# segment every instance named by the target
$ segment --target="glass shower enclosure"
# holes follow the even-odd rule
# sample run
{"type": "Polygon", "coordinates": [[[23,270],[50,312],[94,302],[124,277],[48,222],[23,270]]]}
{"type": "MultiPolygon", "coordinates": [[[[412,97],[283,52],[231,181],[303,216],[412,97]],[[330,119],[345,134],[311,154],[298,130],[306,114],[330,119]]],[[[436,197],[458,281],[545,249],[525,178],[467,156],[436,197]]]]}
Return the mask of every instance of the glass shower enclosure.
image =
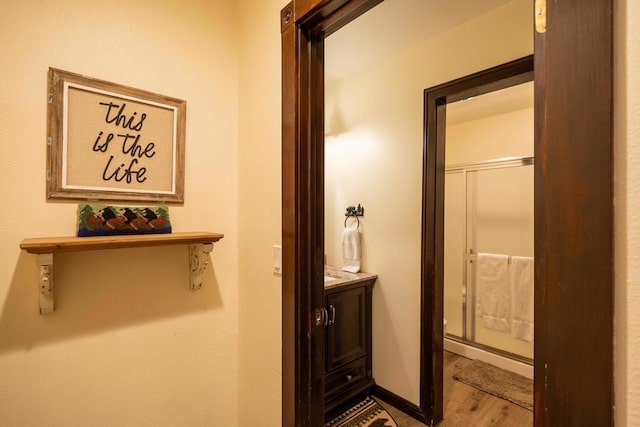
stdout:
{"type": "MultiPolygon", "coordinates": [[[[508,261],[510,269],[513,259],[534,259],[534,194],[533,157],[509,157],[467,164],[451,165],[446,168],[445,183],[445,231],[444,314],[447,321],[446,338],[530,364],[533,358],[533,342],[509,331],[486,327],[480,312],[478,277],[478,258],[496,254],[508,261]]],[[[503,299],[508,299],[510,305],[533,306],[533,280],[531,279],[531,289],[526,289],[525,301],[514,301],[518,294],[510,291],[509,285],[505,284],[503,299]]]]}

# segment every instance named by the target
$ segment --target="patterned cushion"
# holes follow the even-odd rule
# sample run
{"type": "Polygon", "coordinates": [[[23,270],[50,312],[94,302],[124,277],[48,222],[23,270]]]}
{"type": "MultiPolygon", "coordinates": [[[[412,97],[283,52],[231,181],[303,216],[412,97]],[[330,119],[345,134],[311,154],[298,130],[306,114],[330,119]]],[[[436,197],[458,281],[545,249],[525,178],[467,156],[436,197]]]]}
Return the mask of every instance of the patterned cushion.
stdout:
{"type": "Polygon", "coordinates": [[[79,203],[78,208],[78,237],[119,235],[171,233],[171,225],[169,217],[169,211],[167,206],[145,207],[125,207],[99,204],[79,203]]]}

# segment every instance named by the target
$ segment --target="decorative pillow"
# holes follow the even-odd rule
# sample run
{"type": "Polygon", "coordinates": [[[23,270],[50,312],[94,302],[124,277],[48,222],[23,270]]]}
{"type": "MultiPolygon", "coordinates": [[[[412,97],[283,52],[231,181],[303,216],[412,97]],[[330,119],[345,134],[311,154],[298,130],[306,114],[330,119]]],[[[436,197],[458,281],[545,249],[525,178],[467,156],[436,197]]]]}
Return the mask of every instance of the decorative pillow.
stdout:
{"type": "Polygon", "coordinates": [[[124,207],[98,204],[80,203],[78,207],[78,237],[140,234],[154,234],[171,233],[171,225],[167,206],[145,207],[124,207]]]}

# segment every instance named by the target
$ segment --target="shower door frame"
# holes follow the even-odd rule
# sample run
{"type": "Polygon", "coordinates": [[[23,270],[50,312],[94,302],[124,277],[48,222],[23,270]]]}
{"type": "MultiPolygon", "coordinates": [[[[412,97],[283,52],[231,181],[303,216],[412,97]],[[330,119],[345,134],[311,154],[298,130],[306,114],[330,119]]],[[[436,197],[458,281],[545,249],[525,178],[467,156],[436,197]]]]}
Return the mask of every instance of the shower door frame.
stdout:
{"type": "Polygon", "coordinates": [[[465,219],[464,232],[465,250],[461,263],[463,272],[462,305],[462,332],[460,337],[449,333],[445,334],[444,338],[466,345],[497,354],[529,365],[533,365],[533,359],[519,354],[510,352],[499,348],[477,342],[475,337],[477,293],[474,272],[473,277],[469,277],[469,264],[477,260],[477,246],[469,241],[475,239],[476,227],[469,218],[473,216],[470,212],[474,209],[470,205],[469,175],[483,171],[533,166],[536,159],[532,156],[520,156],[516,157],[502,158],[479,162],[460,164],[454,164],[445,167],[445,176],[451,174],[461,174],[464,179],[465,219]],[[471,327],[467,324],[470,319],[471,327]],[[475,250],[476,253],[468,253],[475,250]]]}

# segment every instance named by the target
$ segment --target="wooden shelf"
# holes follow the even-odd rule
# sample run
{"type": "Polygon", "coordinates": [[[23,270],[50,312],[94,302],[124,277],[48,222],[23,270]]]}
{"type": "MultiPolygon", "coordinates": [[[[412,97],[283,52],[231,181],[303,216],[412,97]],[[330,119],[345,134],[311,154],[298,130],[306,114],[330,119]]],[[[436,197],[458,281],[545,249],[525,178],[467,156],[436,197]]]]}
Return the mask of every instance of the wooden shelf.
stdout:
{"type": "Polygon", "coordinates": [[[181,233],[85,237],[62,237],[32,238],[24,239],[20,245],[21,249],[36,255],[39,272],[38,286],[40,291],[40,314],[50,313],[54,311],[53,288],[53,255],[57,253],[112,249],[132,248],[171,245],[189,245],[190,290],[199,290],[202,286],[202,280],[204,272],[209,262],[209,255],[213,248],[213,244],[223,238],[224,234],[205,232],[179,232],[181,233]]]}
{"type": "Polygon", "coordinates": [[[20,243],[20,248],[32,254],[55,253],[109,249],[130,248],[182,244],[215,243],[224,237],[224,234],[204,232],[179,232],[181,233],[136,235],[109,236],[93,237],[61,237],[31,238],[25,239],[20,243]]]}

